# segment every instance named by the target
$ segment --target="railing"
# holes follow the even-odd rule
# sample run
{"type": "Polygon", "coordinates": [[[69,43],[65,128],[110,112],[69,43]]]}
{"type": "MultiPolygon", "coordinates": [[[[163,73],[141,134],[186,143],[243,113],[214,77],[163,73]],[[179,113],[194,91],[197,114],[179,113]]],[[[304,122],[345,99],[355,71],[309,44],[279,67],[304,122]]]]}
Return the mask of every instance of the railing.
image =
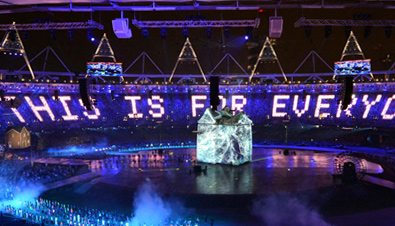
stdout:
{"type": "MultiPolygon", "coordinates": [[[[333,73],[298,73],[286,74],[289,84],[302,83],[333,83],[332,77],[333,73]]],[[[141,81],[151,81],[148,83],[161,82],[165,83],[171,75],[169,74],[122,74],[128,83],[133,83],[141,81]]],[[[40,71],[39,71],[35,71],[36,76],[45,75],[52,79],[32,80],[27,78],[20,81],[47,82],[54,80],[60,81],[67,80],[64,78],[59,80],[59,77],[69,77],[70,80],[76,80],[75,73],[69,72],[40,71]]],[[[263,83],[266,81],[270,81],[270,83],[282,83],[283,79],[283,74],[258,74],[254,76],[255,83],[263,83]]],[[[390,70],[388,71],[373,71],[372,73],[375,79],[372,81],[378,81],[382,82],[389,81],[393,81],[395,73],[395,70],[390,70]]],[[[242,83],[248,82],[249,75],[243,74],[218,74],[214,76],[219,76],[223,79],[229,80],[231,84],[231,80],[235,80],[239,79],[242,83]]],[[[7,81],[7,75],[30,75],[30,71],[18,71],[0,70],[2,77],[1,81],[7,81]]],[[[198,83],[202,79],[202,75],[198,74],[174,74],[173,77],[178,79],[185,78],[195,79],[198,83]]],[[[358,79],[355,81],[368,81],[367,79],[363,80],[358,79]]],[[[183,81],[177,81],[176,79],[175,83],[180,83],[183,81]]]]}

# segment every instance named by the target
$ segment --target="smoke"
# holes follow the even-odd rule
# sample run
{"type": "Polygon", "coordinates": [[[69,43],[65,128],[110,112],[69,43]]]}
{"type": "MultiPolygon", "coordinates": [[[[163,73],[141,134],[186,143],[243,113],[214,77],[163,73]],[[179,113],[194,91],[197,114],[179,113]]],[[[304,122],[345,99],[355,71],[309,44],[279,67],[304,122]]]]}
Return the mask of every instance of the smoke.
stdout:
{"type": "Polygon", "coordinates": [[[180,216],[188,214],[189,210],[185,209],[179,201],[175,200],[166,200],[162,197],[156,192],[156,187],[152,183],[148,181],[143,184],[136,192],[133,205],[134,205],[134,216],[131,223],[131,226],[148,225],[161,225],[171,219],[175,222],[180,216]]]}
{"type": "Polygon", "coordinates": [[[62,148],[50,148],[47,152],[51,154],[69,155],[78,154],[82,154],[92,152],[95,150],[91,148],[84,148],[73,146],[72,147],[62,148]]]}
{"type": "Polygon", "coordinates": [[[93,147],[82,147],[70,146],[72,147],[62,148],[52,148],[48,149],[47,153],[51,154],[49,155],[64,156],[80,155],[84,154],[93,153],[97,152],[102,153],[106,151],[111,151],[112,149],[112,147],[99,146],[93,147]]]}
{"type": "Polygon", "coordinates": [[[45,186],[39,183],[35,183],[31,182],[21,175],[22,170],[30,163],[1,162],[0,166],[0,170],[1,174],[0,179],[0,204],[5,205],[10,205],[14,207],[18,208],[22,207],[23,203],[29,201],[33,201],[45,190],[45,186]]]}
{"type": "Polygon", "coordinates": [[[150,182],[146,182],[138,189],[135,195],[134,204],[134,217],[132,220],[132,226],[145,225],[156,225],[165,222],[170,216],[172,212],[169,204],[162,199],[156,192],[154,187],[150,182]]]}
{"type": "Polygon", "coordinates": [[[272,196],[265,199],[258,200],[253,203],[253,214],[257,216],[262,219],[263,223],[270,226],[285,226],[289,225],[306,226],[327,226],[331,225],[324,221],[323,217],[319,214],[317,210],[310,206],[306,203],[298,198],[285,196],[280,196],[272,196]]]}
{"type": "Polygon", "coordinates": [[[66,156],[79,155],[97,152],[103,152],[110,151],[116,147],[114,145],[110,146],[107,138],[105,137],[101,137],[97,140],[95,140],[95,145],[93,146],[82,145],[78,146],[75,145],[62,148],[49,148],[46,152],[51,155],[60,156],[66,156]]]}
{"type": "Polygon", "coordinates": [[[0,203],[6,206],[6,205],[10,205],[16,208],[20,208],[23,207],[24,203],[27,202],[34,202],[45,189],[44,185],[38,184],[30,184],[26,186],[15,185],[7,188],[10,191],[12,191],[14,198],[11,200],[7,199],[0,201],[0,203]]]}

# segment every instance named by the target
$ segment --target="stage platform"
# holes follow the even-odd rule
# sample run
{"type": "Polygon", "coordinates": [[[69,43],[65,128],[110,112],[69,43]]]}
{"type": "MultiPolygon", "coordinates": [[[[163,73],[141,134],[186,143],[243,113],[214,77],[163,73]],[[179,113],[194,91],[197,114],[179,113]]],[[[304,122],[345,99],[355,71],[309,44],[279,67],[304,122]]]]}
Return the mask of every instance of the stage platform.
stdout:
{"type": "MultiPolygon", "coordinates": [[[[103,208],[128,214],[131,212],[136,192],[143,184],[150,183],[156,188],[156,193],[169,203],[176,203],[186,210],[201,216],[207,215],[215,220],[215,225],[263,225],[261,220],[252,210],[257,203],[275,199],[270,205],[285,205],[284,210],[264,206],[260,208],[280,216],[282,211],[288,211],[293,202],[300,202],[304,209],[312,209],[322,218],[323,222],[328,222],[334,225],[348,225],[352,222],[358,222],[357,218],[366,213],[373,214],[379,209],[395,207],[395,195],[394,190],[363,182],[352,186],[343,186],[339,180],[335,180],[332,175],[332,162],[335,155],[346,150],[333,148],[299,147],[295,148],[288,146],[289,154],[284,156],[284,149],[278,147],[271,148],[267,147],[255,147],[253,151],[253,161],[239,166],[233,166],[213,164],[199,164],[194,161],[196,152],[194,148],[168,150],[165,155],[161,156],[151,150],[119,155],[113,154],[106,159],[98,160],[92,160],[91,165],[92,177],[69,183],[60,184],[56,189],[46,191],[42,196],[47,199],[52,199],[60,202],[97,208],[103,208]],[[192,167],[197,164],[207,167],[207,173],[193,173],[192,167]],[[140,155],[140,161],[136,160],[140,155]],[[350,217],[339,217],[346,215],[350,217]]],[[[383,225],[395,219],[387,214],[385,218],[379,220],[383,225]]],[[[380,210],[380,215],[389,212],[380,210]]],[[[298,215],[298,210],[291,214],[298,215]]]]}
{"type": "Polygon", "coordinates": [[[195,163],[196,149],[177,149],[171,152],[166,157],[152,156],[153,151],[141,151],[137,153],[118,155],[114,154],[105,161],[92,161],[92,171],[101,174],[100,182],[135,189],[148,178],[155,184],[161,187],[160,192],[167,194],[175,193],[184,194],[220,194],[224,195],[247,194],[256,194],[277,191],[296,191],[302,189],[310,189],[332,185],[333,181],[331,172],[333,157],[339,150],[320,152],[309,150],[302,151],[289,148],[290,154],[285,156],[282,149],[272,148],[254,148],[252,162],[237,166],[231,166],[216,164],[203,164],[195,163]],[[196,164],[207,166],[207,173],[196,175],[188,171],[196,164]],[[135,161],[137,155],[144,156],[150,155],[139,162],[135,161]],[[163,157],[168,159],[163,162],[163,157]],[[299,185],[304,183],[303,188],[299,185]]]}
{"type": "MultiPolygon", "coordinates": [[[[159,155],[157,150],[152,150],[124,153],[110,152],[107,159],[93,160],[86,160],[66,158],[43,158],[35,160],[35,163],[73,165],[87,165],[95,175],[100,175],[99,182],[135,189],[148,178],[156,185],[167,185],[160,189],[162,193],[197,194],[217,194],[226,195],[249,194],[258,194],[270,191],[276,192],[281,191],[293,191],[313,189],[333,185],[333,159],[338,153],[346,151],[356,151],[364,153],[372,153],[383,157],[386,153],[384,149],[371,148],[349,147],[340,148],[279,145],[254,145],[252,162],[244,164],[238,167],[215,164],[201,164],[196,162],[196,148],[183,148],[166,150],[163,155],[159,155]],[[190,172],[195,165],[200,165],[208,168],[207,173],[196,175],[190,172]],[[183,181],[183,186],[178,186],[176,181],[183,181]],[[289,151],[289,155],[284,155],[285,149],[289,151]],[[170,178],[173,183],[168,183],[170,178]]],[[[377,178],[373,179],[369,177],[366,181],[392,188],[391,182],[381,181],[377,178]]]]}

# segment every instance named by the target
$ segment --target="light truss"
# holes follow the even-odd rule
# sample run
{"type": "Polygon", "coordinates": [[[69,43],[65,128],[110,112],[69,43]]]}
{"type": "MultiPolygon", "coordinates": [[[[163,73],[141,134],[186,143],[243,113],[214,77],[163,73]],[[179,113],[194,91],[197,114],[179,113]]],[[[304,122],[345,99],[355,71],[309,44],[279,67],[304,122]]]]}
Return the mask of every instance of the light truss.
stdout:
{"type": "Polygon", "coordinates": [[[382,27],[391,27],[395,26],[395,20],[348,20],[326,19],[306,19],[305,17],[301,17],[300,19],[296,21],[294,25],[295,27],[306,26],[349,26],[354,27],[361,26],[382,27]]]}
{"type": "MultiPolygon", "coordinates": [[[[304,73],[286,74],[288,83],[296,83],[297,80],[302,83],[316,80],[318,83],[322,83],[324,84],[328,82],[331,83],[332,81],[333,72],[328,72],[326,73],[304,73]]],[[[170,74],[140,74],[124,73],[123,76],[125,78],[136,78],[132,82],[137,82],[140,80],[151,81],[152,79],[156,79],[161,80],[165,82],[170,76],[170,74]]],[[[71,72],[40,71],[35,71],[36,74],[41,75],[46,75],[48,79],[59,80],[59,77],[68,77],[72,80],[75,80],[75,73],[71,72]]],[[[378,71],[374,71],[371,73],[375,76],[375,80],[381,78],[382,81],[388,81],[395,78],[395,70],[391,69],[392,70],[378,71]]],[[[263,81],[272,80],[279,83],[284,83],[280,80],[283,80],[284,76],[281,72],[280,74],[260,74],[254,75],[254,78],[259,79],[263,81]]],[[[250,75],[242,74],[234,74],[230,75],[224,74],[218,74],[221,78],[226,79],[242,79],[246,83],[248,83],[250,75]]],[[[182,79],[186,78],[199,80],[203,80],[201,75],[197,74],[174,74],[172,78],[182,79]]],[[[7,70],[0,69],[0,72],[3,76],[8,75],[29,75],[31,72],[25,70],[21,71],[14,72],[7,70]]],[[[45,78],[41,77],[39,79],[45,80],[45,78]]],[[[364,78],[358,78],[362,80],[364,78]]]]}
{"type": "MultiPolygon", "coordinates": [[[[145,70],[146,63],[146,59],[148,59],[148,63],[149,61],[157,70],[160,74],[164,76],[164,74],[163,72],[152,59],[148,54],[144,51],[124,70],[124,74],[125,73],[136,64],[136,62],[140,60],[141,59],[142,66],[141,69],[141,73],[135,81],[143,80],[151,82],[150,77],[148,76],[144,76],[146,75],[145,70]]],[[[164,78],[166,78],[165,76],[164,78]]]]}
{"type": "Polygon", "coordinates": [[[41,78],[48,79],[53,79],[46,71],[46,67],[48,60],[49,54],[51,51],[54,56],[55,56],[59,63],[61,63],[64,68],[68,73],[73,74],[58,55],[53,49],[52,47],[48,46],[40,52],[35,56],[28,62],[17,71],[17,73],[18,73],[24,69],[27,65],[29,67],[32,62],[41,55],[45,53],[45,57],[43,65],[42,70],[35,79],[43,79],[41,78]]]}
{"type": "Polygon", "coordinates": [[[143,21],[133,20],[132,23],[138,28],[163,28],[161,27],[170,28],[182,28],[186,27],[190,28],[209,27],[251,27],[258,28],[260,23],[260,19],[256,18],[255,20],[201,20],[193,21],[195,20],[173,21],[143,21]]]}
{"type": "MultiPolygon", "coordinates": [[[[92,20],[90,20],[86,22],[67,22],[57,23],[51,22],[47,23],[43,23],[21,24],[16,24],[14,25],[17,30],[60,30],[81,29],[98,29],[103,30],[104,26],[103,25],[92,20]]],[[[0,30],[1,30],[5,31],[10,29],[13,25],[11,24],[0,24],[0,30]]]]}
{"type": "Polygon", "coordinates": [[[212,11],[221,10],[244,10],[257,11],[261,9],[328,9],[367,8],[390,9],[395,9],[395,5],[393,1],[385,0],[364,0],[352,2],[343,1],[344,3],[337,1],[311,0],[307,1],[299,0],[273,0],[255,1],[233,0],[226,1],[220,0],[213,0],[209,1],[205,0],[175,0],[163,1],[141,0],[104,1],[80,0],[76,3],[69,0],[58,0],[51,4],[47,0],[45,6],[41,0],[18,1],[17,6],[11,4],[13,0],[9,0],[6,2],[0,2],[1,6],[7,5],[12,7],[4,7],[0,12],[0,14],[25,13],[28,12],[81,12],[126,11],[138,12],[145,11],[199,11],[208,10],[212,11]],[[117,4],[117,2],[122,3],[122,5],[117,4]]]}

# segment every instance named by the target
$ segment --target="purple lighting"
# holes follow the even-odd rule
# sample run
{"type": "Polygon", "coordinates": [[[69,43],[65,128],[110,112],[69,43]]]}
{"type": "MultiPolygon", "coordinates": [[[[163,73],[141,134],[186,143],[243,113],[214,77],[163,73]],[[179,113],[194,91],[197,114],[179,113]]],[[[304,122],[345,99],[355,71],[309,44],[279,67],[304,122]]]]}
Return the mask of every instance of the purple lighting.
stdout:
{"type": "MultiPolygon", "coordinates": [[[[122,91],[125,87],[111,86],[103,86],[97,94],[98,105],[93,112],[87,112],[81,104],[78,94],[70,85],[64,85],[63,90],[70,92],[66,95],[59,95],[60,101],[52,101],[52,94],[45,89],[46,85],[36,84],[30,86],[16,89],[17,86],[21,87],[19,83],[13,83],[6,89],[15,91],[9,92],[5,98],[29,99],[29,102],[24,102],[19,109],[7,109],[0,105],[0,109],[7,112],[0,120],[0,129],[5,128],[10,121],[15,125],[21,125],[28,123],[33,131],[40,130],[44,126],[56,121],[62,120],[65,125],[69,126],[74,125],[79,126],[92,125],[92,121],[99,126],[105,123],[109,125],[129,125],[131,121],[141,123],[146,123],[146,119],[166,119],[170,123],[183,124],[186,117],[190,117],[193,123],[203,113],[208,104],[209,97],[206,87],[197,88],[188,96],[188,91],[170,86],[151,86],[147,88],[127,86],[128,92],[122,91]],[[183,108],[173,114],[172,110],[176,104],[183,104],[183,108]],[[120,97],[112,99],[110,94],[113,90],[120,97]],[[153,89],[151,98],[144,94],[153,89]],[[175,95],[168,97],[168,92],[175,95]],[[113,109],[118,109],[115,113],[113,109]],[[35,122],[43,122],[39,124],[35,122]]],[[[371,92],[382,87],[357,85],[351,104],[344,112],[335,100],[336,96],[337,85],[328,85],[324,88],[316,85],[293,86],[292,93],[285,92],[285,87],[269,88],[266,92],[266,99],[259,98],[262,94],[260,87],[230,87],[228,97],[220,96],[221,107],[229,106],[232,110],[245,111],[255,123],[270,123],[274,121],[281,121],[285,117],[305,123],[313,123],[327,125],[333,125],[352,126],[357,120],[360,126],[376,126],[395,127],[395,92],[390,90],[385,94],[373,93],[371,92]],[[309,90],[304,95],[300,89],[309,90]],[[361,91],[357,91],[361,87],[361,91]]],[[[395,84],[390,82],[387,86],[395,84]]]]}
{"type": "Polygon", "coordinates": [[[249,38],[248,34],[247,36],[246,34],[244,37],[245,40],[248,40],[249,38]]]}
{"type": "Polygon", "coordinates": [[[89,39],[93,42],[96,40],[94,39],[96,38],[92,37],[89,39]]]}

